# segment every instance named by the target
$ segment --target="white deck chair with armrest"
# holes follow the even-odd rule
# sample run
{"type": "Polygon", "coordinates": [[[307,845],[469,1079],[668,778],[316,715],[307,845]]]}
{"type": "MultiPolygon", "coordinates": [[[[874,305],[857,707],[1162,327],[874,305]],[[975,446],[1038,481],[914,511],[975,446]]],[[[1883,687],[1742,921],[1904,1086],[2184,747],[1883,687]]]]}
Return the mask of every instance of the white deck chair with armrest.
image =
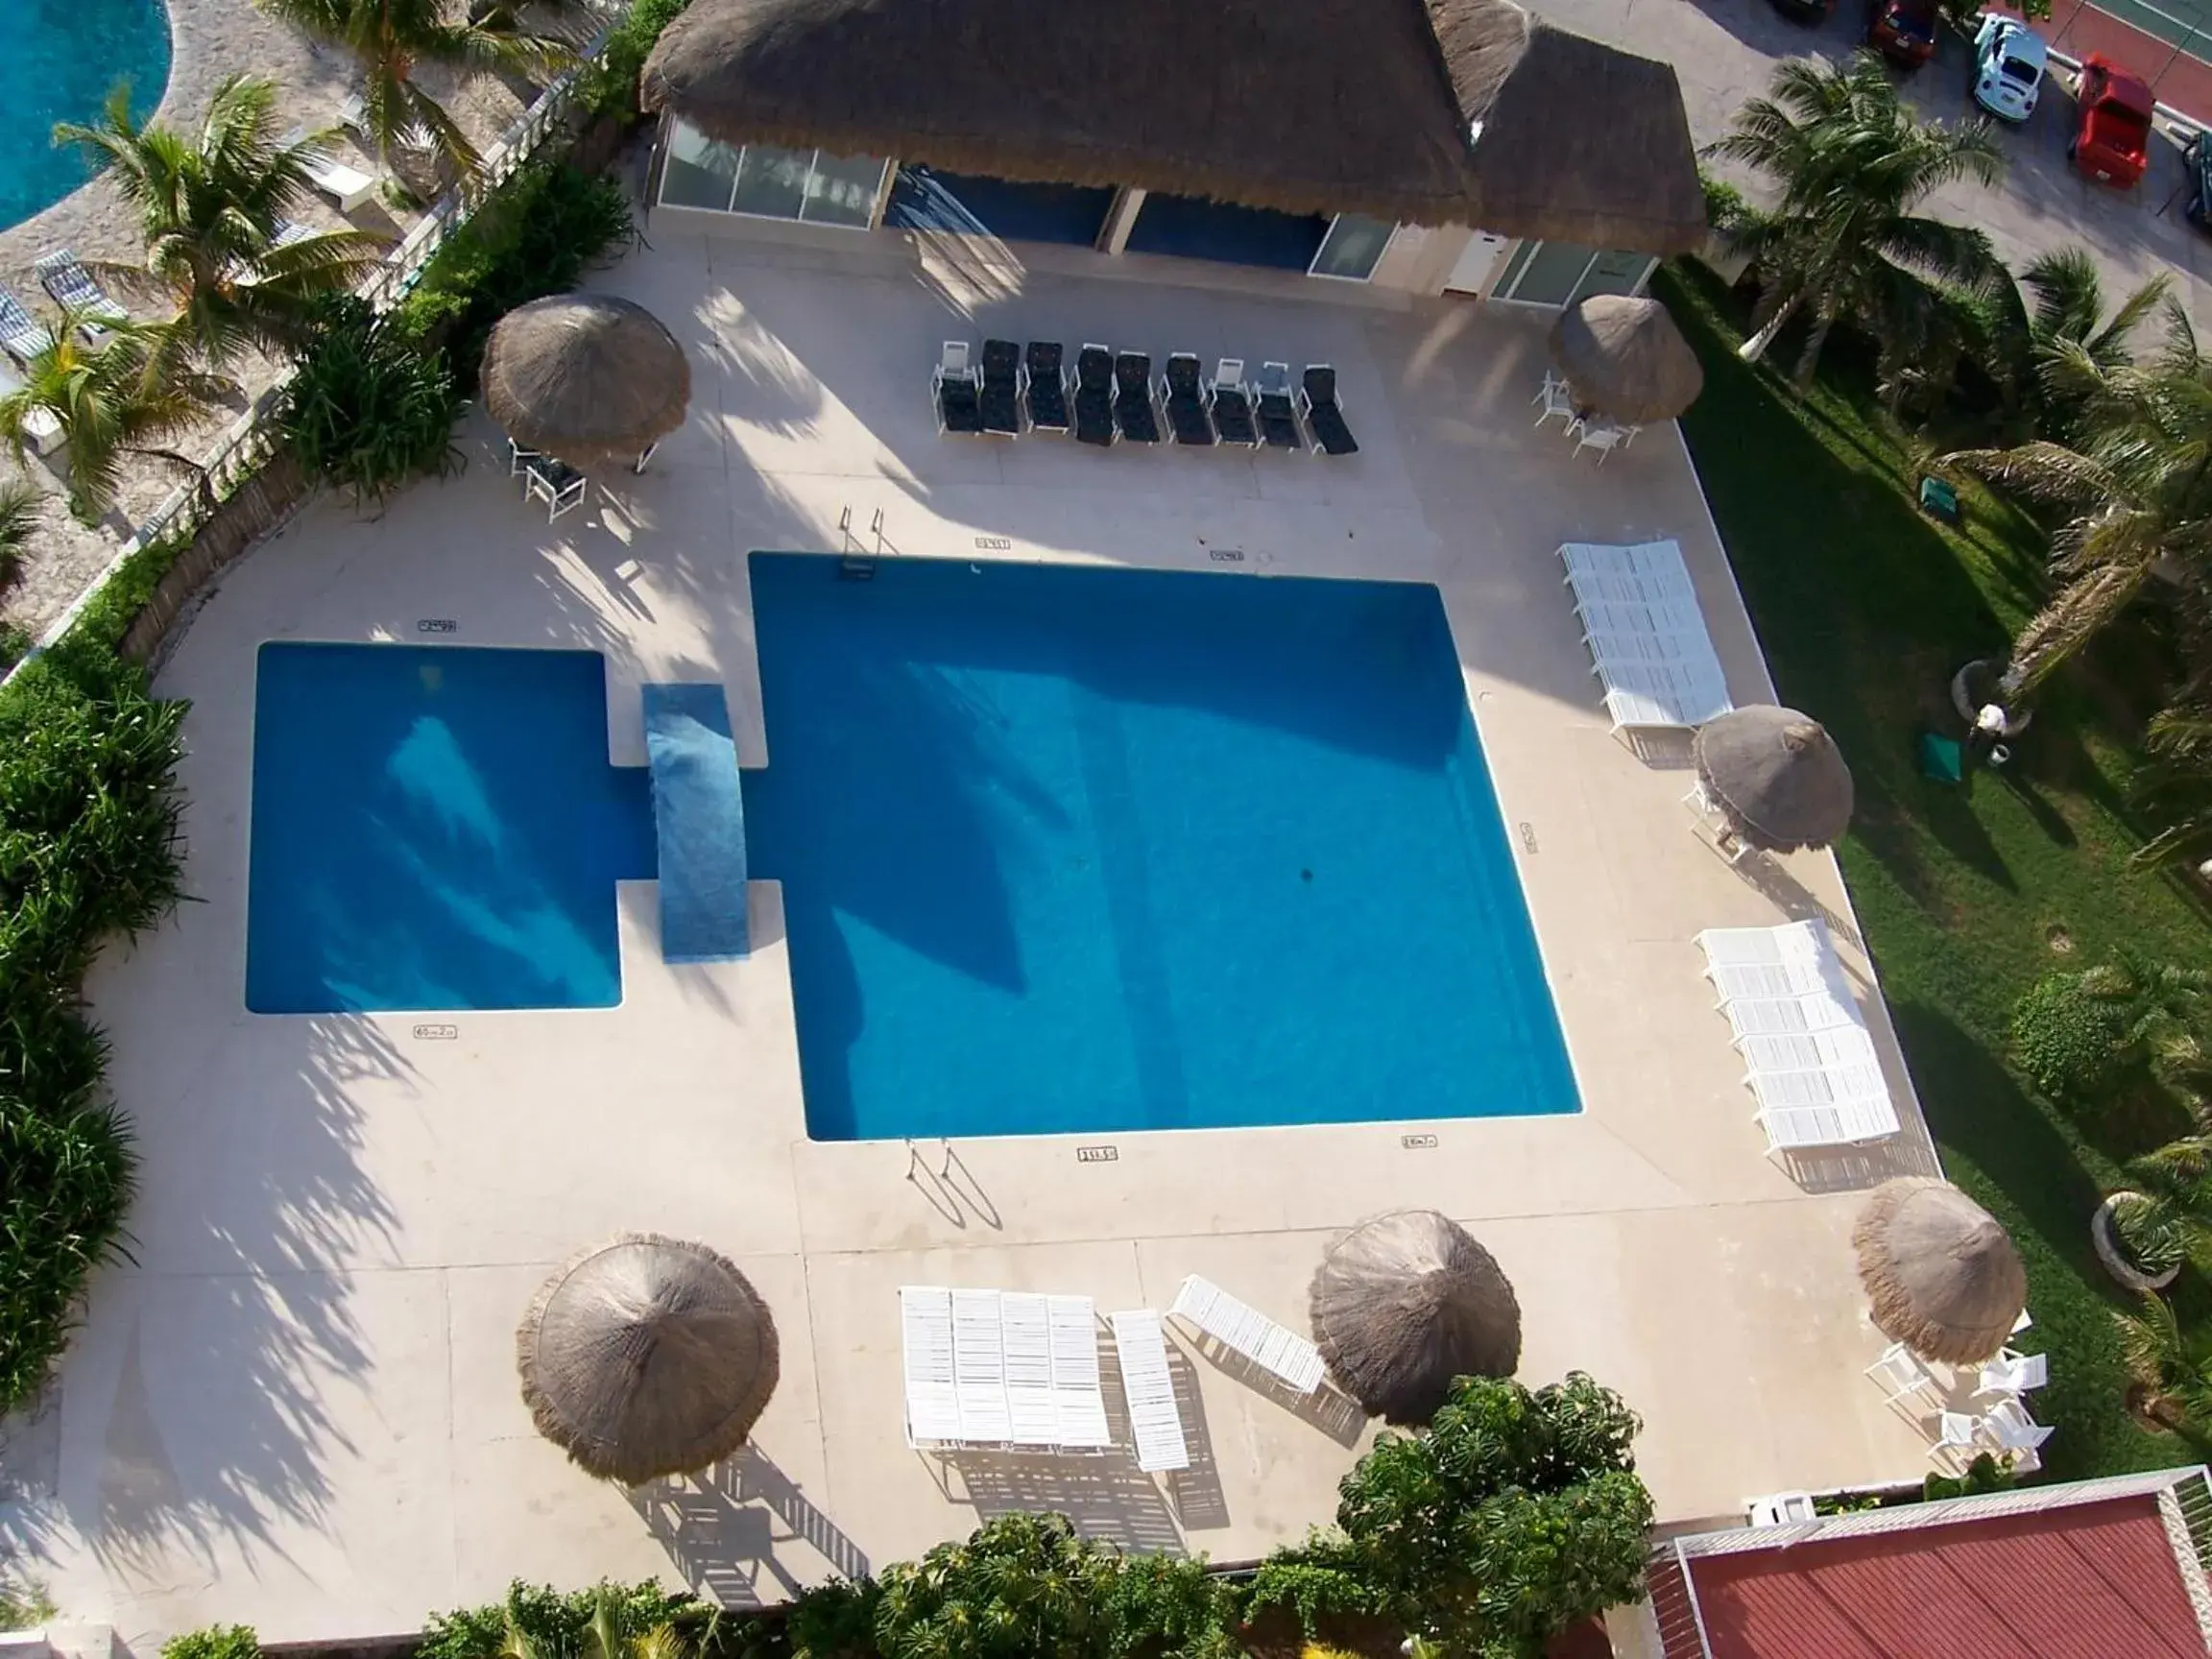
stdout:
{"type": "Polygon", "coordinates": [[[999,1298],[1005,1385],[1012,1443],[1019,1446],[1053,1446],[1059,1443],[1059,1422],[1055,1397],[1047,1299],[1041,1294],[1005,1292],[999,1298]]]}
{"type": "Polygon", "coordinates": [[[1097,1323],[1094,1303],[1086,1296],[1058,1295],[1047,1298],[1050,1334],[1050,1371],[1058,1422],[1056,1444],[1067,1448],[1100,1449],[1112,1444],[1103,1397],[1097,1353],[1097,1323]]]}
{"type": "Polygon", "coordinates": [[[1000,1292],[993,1290],[953,1289],[951,1297],[954,1348],[954,1386],[961,1426],[960,1439],[971,1444],[1002,1445],[1012,1441],[1013,1426],[1007,1392],[1000,1292]]]}
{"type": "Polygon", "coordinates": [[[1147,1309],[1114,1313],[1109,1316],[1127,1402],[1140,1469],[1150,1473],[1188,1469],[1190,1456],[1174,1391],[1160,1314],[1147,1309]]]}
{"type": "Polygon", "coordinates": [[[950,1291],[934,1286],[901,1286],[906,1442],[912,1447],[956,1441],[962,1437],[954,1377],[954,1350],[950,1291]]]}
{"type": "Polygon", "coordinates": [[[1242,1303],[1204,1278],[1193,1274],[1184,1281],[1168,1313],[1186,1319],[1196,1330],[1274,1375],[1301,1394],[1310,1394],[1321,1385],[1325,1368],[1315,1346],[1242,1303]]]}
{"type": "Polygon", "coordinates": [[[2015,1469],[2022,1472],[2031,1472],[2040,1467],[2040,1447],[2054,1432],[2053,1426],[2036,1424],[2019,1398],[2006,1398],[1996,1402],[1981,1421],[1988,1439],[1994,1443],[1996,1449],[2011,1455],[2015,1469]]]}
{"type": "Polygon", "coordinates": [[[1975,1398],[1996,1395],[2014,1397],[2043,1386],[2048,1382],[2048,1356],[2044,1354],[2021,1355],[2004,1349],[1997,1358],[1981,1365],[1975,1398]]]}

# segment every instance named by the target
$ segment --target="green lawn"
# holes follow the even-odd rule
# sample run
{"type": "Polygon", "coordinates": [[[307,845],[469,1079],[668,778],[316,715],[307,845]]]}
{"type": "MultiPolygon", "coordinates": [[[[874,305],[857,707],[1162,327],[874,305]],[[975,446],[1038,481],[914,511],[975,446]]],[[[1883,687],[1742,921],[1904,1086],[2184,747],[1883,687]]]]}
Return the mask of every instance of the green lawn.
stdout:
{"type": "MultiPolygon", "coordinates": [[[[1969,657],[2001,656],[2011,626],[2032,609],[2041,582],[2041,540],[2033,524],[1969,487],[1964,533],[1938,528],[1911,504],[1919,472],[1867,388],[1846,361],[1800,404],[1774,373],[1739,363],[1736,305],[1699,268],[1664,272],[1655,283],[1706,364],[1706,387],[1683,426],[1782,698],[1827,723],[1852,766],[1858,785],[1857,822],[1839,854],[1947,1172],[2008,1225],[2028,1263],[2034,1326],[2022,1344],[2052,1352],[2052,1383],[2032,1404],[2058,1431],[2045,1449],[2048,1472],[2066,1479],[2198,1460],[2195,1448],[2139,1429],[2122,1407],[2124,1378],[2110,1315],[2123,1302],[2093,1258],[2085,1223],[2123,1158],[2178,1128],[2148,1120],[2082,1125],[2035,1097],[2008,1065],[2007,1031],[2012,1002],[2044,971],[2094,961],[2123,943],[2157,957],[2201,963],[2212,941],[2204,915],[2176,881],[2128,865],[2140,838],[2122,799],[2138,716],[2123,683],[2142,679],[2143,641],[2116,648],[2047,689],[2006,771],[1975,773],[1964,789],[1924,781],[1915,767],[1914,737],[1923,725],[1960,732],[1947,696],[1950,674],[1969,657]]],[[[2194,1276],[2181,1286],[2184,1309],[2205,1317],[2212,1298],[2194,1276]]]]}

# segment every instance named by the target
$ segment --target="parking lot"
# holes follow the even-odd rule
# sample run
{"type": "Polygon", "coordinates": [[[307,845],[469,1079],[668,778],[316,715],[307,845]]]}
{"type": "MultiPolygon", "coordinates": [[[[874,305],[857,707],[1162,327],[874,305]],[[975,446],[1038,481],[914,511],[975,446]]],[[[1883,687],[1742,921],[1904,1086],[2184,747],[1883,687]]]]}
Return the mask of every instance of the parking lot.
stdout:
{"type": "MultiPolygon", "coordinates": [[[[2114,297],[2162,270],[2176,274],[2176,294],[2200,328],[2212,320],[2212,240],[2182,216],[2187,194],[2184,157],[2171,132],[2154,144],[2150,174],[2133,191],[2121,192],[2076,176],[2065,156],[2076,107],[2061,81],[2053,83],[2026,126],[2001,134],[2010,161],[2005,180],[1994,189],[1965,182],[1937,193],[1929,209],[1955,222],[1980,225],[2015,271],[2045,251],[2071,243],[2085,244],[2100,260],[2114,297]]],[[[1743,101],[1765,90],[1774,62],[1796,54],[1845,55],[1860,43],[1865,17],[1863,0],[1841,0],[1825,23],[1805,26],[1780,14],[1767,0],[1529,0],[1534,12],[1561,25],[1676,65],[1695,139],[1701,146],[1720,136],[1743,101]]],[[[1967,90],[1970,46],[1963,38],[1946,33],[1934,61],[1904,81],[1910,98],[1926,115],[1957,119],[1975,112],[1967,90]]]]}

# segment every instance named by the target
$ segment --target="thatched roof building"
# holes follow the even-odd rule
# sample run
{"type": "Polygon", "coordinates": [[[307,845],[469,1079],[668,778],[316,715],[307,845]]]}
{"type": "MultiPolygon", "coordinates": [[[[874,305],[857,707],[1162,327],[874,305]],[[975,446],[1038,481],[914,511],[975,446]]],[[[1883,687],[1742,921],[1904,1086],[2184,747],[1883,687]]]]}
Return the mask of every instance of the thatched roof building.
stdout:
{"type": "Polygon", "coordinates": [[[673,112],[711,138],[880,156],[1022,181],[1131,186],[1300,214],[1349,212],[1425,225],[1468,224],[1508,235],[1564,238],[1598,247],[1676,253],[1701,241],[1705,220],[1688,125],[1673,69],[1541,24],[1503,0],[697,0],[664,31],[643,72],[645,106],[673,112]]]}

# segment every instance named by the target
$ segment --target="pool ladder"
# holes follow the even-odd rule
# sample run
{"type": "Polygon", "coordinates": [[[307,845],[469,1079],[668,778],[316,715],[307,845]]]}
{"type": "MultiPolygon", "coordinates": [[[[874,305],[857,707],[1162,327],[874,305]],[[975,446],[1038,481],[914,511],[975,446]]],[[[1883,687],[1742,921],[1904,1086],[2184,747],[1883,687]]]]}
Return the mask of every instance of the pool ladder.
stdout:
{"type": "Polygon", "coordinates": [[[841,543],[839,572],[840,580],[872,581],[883,555],[883,509],[879,507],[876,510],[869,529],[875,542],[873,550],[863,545],[851,530],[852,509],[848,504],[842,511],[839,525],[841,543]]]}

